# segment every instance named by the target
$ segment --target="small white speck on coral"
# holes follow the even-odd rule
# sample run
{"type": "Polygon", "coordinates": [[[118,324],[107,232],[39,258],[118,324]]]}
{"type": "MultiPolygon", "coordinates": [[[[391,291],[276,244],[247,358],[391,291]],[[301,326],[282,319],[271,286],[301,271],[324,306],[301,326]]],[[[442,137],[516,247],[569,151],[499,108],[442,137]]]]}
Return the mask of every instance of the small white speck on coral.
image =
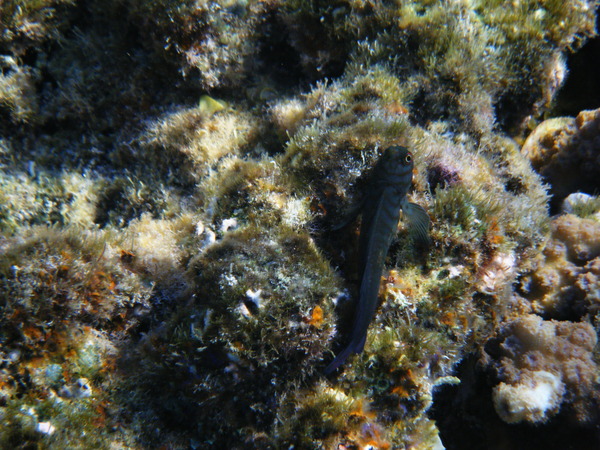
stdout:
{"type": "Polygon", "coordinates": [[[233,218],[227,218],[229,219],[224,219],[221,224],[220,231],[223,233],[229,232],[227,231],[232,230],[237,229],[238,225],[237,219],[233,218]]]}
{"type": "Polygon", "coordinates": [[[257,307],[261,307],[261,304],[263,299],[261,297],[262,291],[263,290],[259,289],[255,291],[248,289],[246,293],[247,298],[254,303],[257,307]]]}
{"type": "Polygon", "coordinates": [[[480,289],[486,293],[493,294],[499,286],[503,286],[505,281],[515,274],[516,259],[513,253],[501,253],[496,255],[488,265],[483,268],[481,275],[480,289]]]}
{"type": "Polygon", "coordinates": [[[48,435],[52,435],[56,430],[56,428],[49,422],[41,422],[36,425],[36,431],[40,433],[48,435]]]}
{"type": "Polygon", "coordinates": [[[460,265],[456,266],[453,266],[449,268],[448,277],[451,279],[457,278],[457,277],[461,276],[464,270],[464,266],[460,265]]]}

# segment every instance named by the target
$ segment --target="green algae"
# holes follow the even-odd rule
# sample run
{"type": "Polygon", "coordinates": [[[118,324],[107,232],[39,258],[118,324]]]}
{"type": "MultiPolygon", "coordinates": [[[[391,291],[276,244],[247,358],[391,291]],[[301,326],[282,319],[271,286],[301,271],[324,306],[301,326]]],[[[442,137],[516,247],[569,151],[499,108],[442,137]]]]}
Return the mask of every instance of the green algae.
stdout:
{"type": "Polygon", "coordinates": [[[600,210],[600,197],[596,196],[584,199],[578,202],[574,202],[574,204],[572,207],[573,213],[579,217],[584,218],[592,218],[597,215],[600,210]]]}
{"type": "Polygon", "coordinates": [[[503,2],[338,2],[178,2],[130,0],[79,5],[99,20],[84,28],[67,2],[7,2],[2,7],[2,66],[0,94],[1,148],[0,262],[2,373],[7,381],[0,386],[0,416],[8,426],[0,432],[0,443],[63,447],[130,448],[226,446],[230,448],[335,448],[339,445],[430,448],[441,445],[435,424],[426,417],[435,385],[451,382],[455,364],[479,348],[509,312],[515,279],[540,251],[548,230],[546,190],[506,132],[518,138],[528,117],[542,115],[558,84],[552,68],[560,54],[593,34],[594,7],[588,2],[520,2],[516,9],[503,2]],[[358,201],[381,149],[394,143],[411,147],[416,161],[411,200],[424,206],[432,219],[432,249],[427,255],[416,251],[403,225],[388,257],[389,274],[382,284],[382,304],[369,331],[366,347],[337,377],[324,378],[320,372],[342,343],[355,289],[355,225],[332,231],[358,201]],[[62,398],[60,391],[82,377],[91,380],[92,398],[62,398]],[[43,34],[14,35],[27,21],[47,30],[43,34]],[[58,430],[49,437],[35,428],[47,421],[58,430]],[[55,20],[59,5],[70,12],[55,20]]]}

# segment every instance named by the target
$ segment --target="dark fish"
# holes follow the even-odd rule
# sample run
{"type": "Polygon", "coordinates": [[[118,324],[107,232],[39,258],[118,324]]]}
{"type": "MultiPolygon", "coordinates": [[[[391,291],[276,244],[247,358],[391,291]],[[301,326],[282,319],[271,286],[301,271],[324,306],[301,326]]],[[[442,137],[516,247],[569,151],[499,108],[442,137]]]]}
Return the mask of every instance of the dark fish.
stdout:
{"type": "Polygon", "coordinates": [[[368,328],[377,307],[380,282],[387,253],[397,228],[401,209],[415,238],[423,243],[428,244],[429,218],[426,212],[421,206],[407,201],[406,195],[412,183],[413,156],[405,147],[393,146],[386,149],[374,168],[371,181],[362,206],[362,219],[359,242],[359,272],[361,279],[359,298],[349,344],[325,369],[325,373],[329,374],[341,366],[352,353],[361,353],[364,347],[368,328]]]}

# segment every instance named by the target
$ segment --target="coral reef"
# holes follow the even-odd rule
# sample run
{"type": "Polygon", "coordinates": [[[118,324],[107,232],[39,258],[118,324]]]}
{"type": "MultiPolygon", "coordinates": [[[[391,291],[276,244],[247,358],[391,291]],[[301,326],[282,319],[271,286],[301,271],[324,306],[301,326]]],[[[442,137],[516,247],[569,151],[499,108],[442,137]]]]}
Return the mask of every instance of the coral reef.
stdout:
{"type": "Polygon", "coordinates": [[[487,351],[492,353],[495,359],[493,365],[501,382],[494,388],[493,397],[496,410],[502,419],[509,423],[526,421],[535,423],[546,421],[561,409],[564,414],[572,414],[578,421],[595,423],[600,415],[600,398],[598,394],[598,366],[593,357],[592,353],[597,342],[596,332],[592,326],[586,323],[561,322],[552,320],[547,321],[535,315],[526,315],[507,324],[500,329],[497,337],[488,342],[487,351]]]}
{"type": "Polygon", "coordinates": [[[525,421],[536,423],[546,421],[559,410],[565,390],[565,386],[559,377],[543,370],[521,372],[518,384],[513,385],[502,382],[494,389],[493,396],[494,402],[497,412],[506,423],[515,423],[525,421]]]}
{"type": "Polygon", "coordinates": [[[7,448],[19,448],[39,441],[45,435],[52,439],[52,445],[69,448],[75,443],[82,447],[102,447],[112,440],[104,421],[117,410],[110,400],[115,384],[114,368],[119,355],[115,343],[126,335],[126,330],[140,320],[140,311],[149,307],[150,286],[127,269],[118,253],[108,246],[106,238],[92,232],[81,233],[74,230],[60,231],[44,227],[34,227],[17,238],[3,240],[1,244],[2,256],[0,263],[0,288],[2,292],[0,327],[0,375],[0,392],[2,427],[0,446],[7,448]]]}
{"type": "Polygon", "coordinates": [[[572,194],[565,198],[562,207],[562,212],[569,214],[573,214],[583,218],[593,218],[597,221],[600,220],[600,197],[577,192],[572,194]]]}
{"type": "Polygon", "coordinates": [[[564,214],[553,220],[551,236],[542,253],[537,259],[535,269],[520,279],[520,294],[530,301],[533,311],[546,317],[561,319],[578,319],[587,314],[594,318],[600,311],[599,295],[600,291],[600,223],[590,218],[583,218],[570,214],[564,214]]]}
{"type": "MultiPolygon", "coordinates": [[[[594,34],[595,3],[583,0],[507,3],[501,0],[444,3],[272,0],[264,2],[167,0],[22,0],[0,4],[0,422],[0,448],[443,448],[444,433],[427,413],[439,388],[469,382],[453,375],[463,357],[479,352],[490,337],[488,367],[497,371],[495,396],[499,414],[510,422],[554,420],[566,411],[585,424],[596,411],[596,336],[588,321],[598,328],[598,237],[595,201],[569,203],[573,213],[549,221],[546,187],[529,165],[530,145],[520,152],[516,141],[548,110],[565,75],[565,55],[594,34]],[[351,358],[338,375],[326,377],[321,372],[347,340],[356,291],[357,223],[351,220],[378,157],[390,145],[406,145],[416,157],[409,200],[423,206],[432,220],[430,251],[417,247],[403,222],[389,251],[380,291],[381,304],[369,329],[364,352],[351,358]]],[[[574,120],[566,146],[581,142],[585,151],[596,136],[597,118],[590,113],[574,120]]],[[[568,183],[561,178],[553,188],[559,191],[568,183]]],[[[568,185],[556,202],[576,189],[568,185]]],[[[589,174],[598,164],[591,154],[589,174]]]]}
{"type": "Polygon", "coordinates": [[[574,118],[565,117],[549,119],[543,122],[529,135],[522,148],[523,154],[530,159],[533,166],[551,186],[552,204],[557,208],[569,194],[580,191],[596,195],[597,181],[600,176],[600,157],[597,151],[597,142],[600,135],[600,109],[589,111],[582,111],[574,118]]]}

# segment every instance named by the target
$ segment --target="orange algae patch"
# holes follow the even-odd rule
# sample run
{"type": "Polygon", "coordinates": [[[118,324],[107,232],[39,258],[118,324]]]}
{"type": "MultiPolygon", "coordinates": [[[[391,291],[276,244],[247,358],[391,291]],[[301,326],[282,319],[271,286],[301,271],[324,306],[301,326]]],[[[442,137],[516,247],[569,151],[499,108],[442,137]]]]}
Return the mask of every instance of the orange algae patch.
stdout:
{"type": "Polygon", "coordinates": [[[416,294],[414,287],[403,281],[398,271],[392,268],[386,278],[382,278],[379,295],[387,299],[394,298],[398,298],[402,296],[410,297],[414,297],[416,294]]]}
{"type": "Polygon", "coordinates": [[[28,339],[34,341],[40,341],[44,335],[44,333],[37,327],[33,325],[29,325],[23,328],[23,335],[28,339]]]}
{"type": "Polygon", "coordinates": [[[353,443],[358,444],[359,448],[363,448],[370,447],[378,449],[386,449],[390,448],[390,444],[385,439],[383,429],[375,422],[377,415],[374,411],[370,411],[368,402],[363,399],[359,399],[355,402],[353,410],[348,415],[359,420],[357,428],[347,436],[353,443]]]}
{"type": "Polygon", "coordinates": [[[414,378],[415,378],[413,372],[409,369],[405,370],[397,371],[392,375],[394,375],[395,381],[394,385],[391,390],[391,393],[397,395],[402,398],[407,398],[412,396],[415,392],[417,388],[414,378]]]}
{"type": "Polygon", "coordinates": [[[317,306],[314,307],[312,311],[311,316],[308,322],[309,324],[316,327],[316,328],[320,328],[322,326],[324,319],[324,315],[323,311],[321,307],[317,305],[317,306]]]}
{"type": "Polygon", "coordinates": [[[129,264],[133,262],[136,257],[134,253],[133,252],[121,249],[120,252],[120,260],[125,264],[129,264]]]}
{"type": "Polygon", "coordinates": [[[383,435],[384,434],[382,428],[376,424],[368,422],[361,426],[360,435],[356,440],[360,447],[361,448],[365,448],[369,447],[383,450],[391,448],[390,444],[385,439],[383,435]]]}
{"type": "Polygon", "coordinates": [[[102,363],[100,370],[101,373],[111,374],[115,372],[117,369],[117,361],[116,357],[114,357],[108,356],[102,363]]]}
{"type": "Polygon", "coordinates": [[[451,311],[447,311],[442,315],[440,319],[440,323],[444,325],[449,327],[453,327],[456,326],[457,318],[458,320],[457,315],[455,312],[451,311]]]}
{"type": "Polygon", "coordinates": [[[486,238],[488,242],[494,245],[500,244],[504,241],[504,237],[502,234],[502,230],[499,224],[498,217],[492,217],[490,221],[489,227],[486,233],[486,238]]]}
{"type": "Polygon", "coordinates": [[[370,411],[368,403],[363,399],[358,399],[355,404],[354,408],[352,410],[348,415],[369,420],[374,420],[376,417],[376,412],[370,411]]]}
{"type": "Polygon", "coordinates": [[[406,398],[410,396],[410,392],[403,386],[397,386],[393,387],[391,392],[401,397],[406,398]]]}
{"type": "Polygon", "coordinates": [[[449,310],[448,312],[444,313],[440,319],[440,323],[451,328],[458,328],[464,330],[468,330],[470,326],[470,322],[468,317],[463,314],[458,314],[449,310]]]}
{"type": "Polygon", "coordinates": [[[93,426],[97,428],[101,428],[105,426],[107,421],[107,402],[102,402],[97,404],[95,408],[96,417],[92,421],[93,426]]]}
{"type": "Polygon", "coordinates": [[[409,112],[408,108],[401,103],[399,102],[395,101],[385,106],[384,109],[389,113],[395,115],[405,115],[409,112]]]}

